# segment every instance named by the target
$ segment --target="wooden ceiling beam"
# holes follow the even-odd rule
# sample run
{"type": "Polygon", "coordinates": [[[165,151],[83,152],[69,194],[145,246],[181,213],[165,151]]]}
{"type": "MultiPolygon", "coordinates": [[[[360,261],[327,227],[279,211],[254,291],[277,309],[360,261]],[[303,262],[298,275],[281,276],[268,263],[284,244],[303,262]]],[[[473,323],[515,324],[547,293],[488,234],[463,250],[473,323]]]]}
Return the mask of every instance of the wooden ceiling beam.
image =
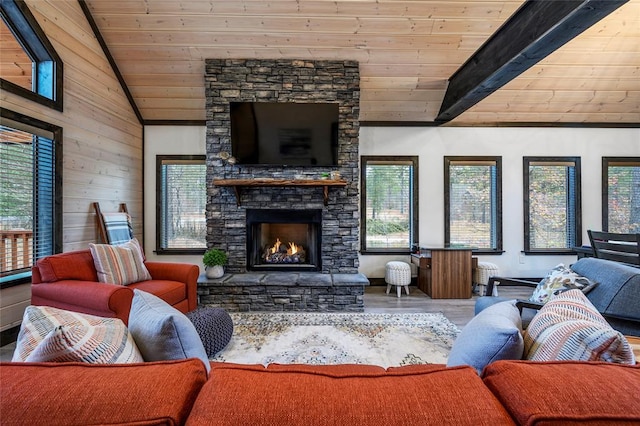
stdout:
{"type": "Polygon", "coordinates": [[[449,79],[448,86],[438,115],[435,121],[444,123],[453,119],[534,65],[554,51],[621,6],[629,0],[527,0],[449,79]]]}

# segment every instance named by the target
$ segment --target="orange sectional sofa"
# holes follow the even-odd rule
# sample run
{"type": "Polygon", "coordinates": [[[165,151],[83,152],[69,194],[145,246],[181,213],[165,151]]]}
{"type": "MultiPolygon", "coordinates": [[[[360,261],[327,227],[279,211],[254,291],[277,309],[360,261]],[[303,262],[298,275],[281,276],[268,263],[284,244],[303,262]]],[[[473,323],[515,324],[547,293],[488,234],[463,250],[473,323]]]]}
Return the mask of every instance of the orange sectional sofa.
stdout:
{"type": "Polygon", "coordinates": [[[442,365],[421,365],[390,368],[362,365],[313,366],[307,365],[245,365],[213,363],[209,378],[201,361],[190,359],[125,365],[92,365],[77,363],[0,363],[0,411],[3,425],[143,424],[188,425],[401,425],[549,425],[553,424],[612,425],[640,423],[640,366],[587,362],[555,362],[497,361],[486,367],[481,378],[471,367],[446,367],[442,365]]]}
{"type": "Polygon", "coordinates": [[[133,296],[133,289],[139,289],[157,296],[185,314],[197,308],[197,280],[199,273],[199,266],[189,264],[145,261],[145,265],[153,279],[130,284],[125,286],[98,282],[98,277],[90,249],[57,254],[40,259],[32,269],[32,305],[42,305],[104,317],[119,318],[127,325],[133,296]]]}

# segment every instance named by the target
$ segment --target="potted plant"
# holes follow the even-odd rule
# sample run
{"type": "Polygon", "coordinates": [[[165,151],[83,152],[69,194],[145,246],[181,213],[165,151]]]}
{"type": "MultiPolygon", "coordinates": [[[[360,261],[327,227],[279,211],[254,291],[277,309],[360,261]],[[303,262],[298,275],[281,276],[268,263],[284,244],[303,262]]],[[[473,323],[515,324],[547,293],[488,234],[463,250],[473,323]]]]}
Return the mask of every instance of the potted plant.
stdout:
{"type": "Polygon", "coordinates": [[[227,255],[224,251],[220,249],[213,248],[206,251],[203,256],[203,263],[205,266],[205,273],[208,278],[221,278],[224,274],[224,270],[223,266],[227,261],[227,255]]]}

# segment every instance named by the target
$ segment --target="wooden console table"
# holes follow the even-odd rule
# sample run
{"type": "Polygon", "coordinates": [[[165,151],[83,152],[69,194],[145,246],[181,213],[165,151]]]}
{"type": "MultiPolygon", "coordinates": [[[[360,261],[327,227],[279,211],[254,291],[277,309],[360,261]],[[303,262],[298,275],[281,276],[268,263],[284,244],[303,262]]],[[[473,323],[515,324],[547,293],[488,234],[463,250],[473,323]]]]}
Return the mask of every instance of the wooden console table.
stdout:
{"type": "Polygon", "coordinates": [[[418,287],[433,299],[452,298],[470,298],[472,291],[472,273],[474,259],[477,267],[477,258],[472,258],[472,248],[429,248],[424,253],[411,255],[411,262],[418,266],[418,287]]]}
{"type": "Polygon", "coordinates": [[[323,193],[324,205],[328,205],[328,193],[329,187],[345,187],[348,183],[343,180],[315,179],[214,179],[213,184],[219,186],[233,187],[236,197],[237,206],[241,206],[241,189],[245,187],[323,187],[323,193]]]}

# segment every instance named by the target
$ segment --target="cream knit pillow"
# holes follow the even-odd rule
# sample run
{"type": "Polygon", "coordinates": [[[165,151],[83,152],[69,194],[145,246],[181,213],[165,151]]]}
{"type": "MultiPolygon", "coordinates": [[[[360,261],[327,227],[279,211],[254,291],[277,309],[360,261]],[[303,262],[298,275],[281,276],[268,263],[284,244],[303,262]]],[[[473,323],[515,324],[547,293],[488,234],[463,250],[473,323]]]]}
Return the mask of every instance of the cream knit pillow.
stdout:
{"type": "Polygon", "coordinates": [[[44,306],[28,306],[25,311],[12,361],[45,362],[61,362],[76,361],[90,363],[126,363],[143,362],[143,358],[127,328],[121,320],[116,318],[106,318],[44,306]]]}

